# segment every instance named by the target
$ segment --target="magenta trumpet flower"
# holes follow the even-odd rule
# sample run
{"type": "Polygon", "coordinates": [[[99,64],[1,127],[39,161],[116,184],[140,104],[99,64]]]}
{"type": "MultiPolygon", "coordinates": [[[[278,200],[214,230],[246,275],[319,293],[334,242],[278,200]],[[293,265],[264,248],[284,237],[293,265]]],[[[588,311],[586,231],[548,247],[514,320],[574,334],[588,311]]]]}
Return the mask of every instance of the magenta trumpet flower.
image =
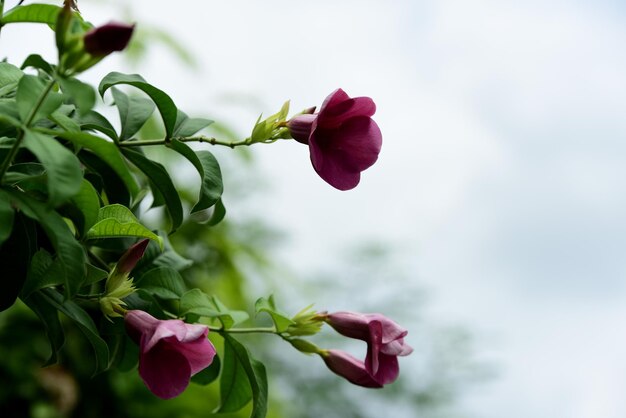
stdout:
{"type": "Polygon", "coordinates": [[[365,368],[372,378],[382,386],[394,382],[398,376],[399,372],[398,356],[407,356],[414,350],[404,342],[404,338],[409,332],[390,319],[381,314],[366,314],[351,312],[337,312],[325,315],[325,321],[338,332],[347,337],[363,340],[367,343],[368,349],[364,364],[365,368]]]}
{"type": "Polygon", "coordinates": [[[297,115],[286,123],[293,138],[298,141],[309,146],[310,156],[313,167],[320,177],[334,187],[340,190],[348,190],[357,186],[360,180],[360,173],[374,164],[378,157],[382,144],[382,135],[378,125],[370,118],[376,112],[376,107],[372,99],[368,97],[361,97],[351,98],[341,89],[337,89],[326,98],[317,114],[305,114],[297,115]]]}
{"type": "Polygon", "coordinates": [[[129,310],[125,316],[125,322],[128,335],[140,346],[139,374],[150,391],[160,398],[169,399],[177,396],[183,392],[189,384],[191,376],[199,372],[211,364],[216,353],[215,348],[207,338],[208,326],[193,324],[187,324],[180,320],[159,320],[141,310],[129,310]]]}

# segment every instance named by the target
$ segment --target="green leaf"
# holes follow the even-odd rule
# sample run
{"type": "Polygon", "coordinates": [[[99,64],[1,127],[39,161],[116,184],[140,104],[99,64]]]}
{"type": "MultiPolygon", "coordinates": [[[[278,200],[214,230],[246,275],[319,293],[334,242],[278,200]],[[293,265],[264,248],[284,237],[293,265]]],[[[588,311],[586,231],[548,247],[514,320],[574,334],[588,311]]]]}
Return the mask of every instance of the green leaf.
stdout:
{"type": "Polygon", "coordinates": [[[199,131],[207,127],[213,123],[213,121],[208,119],[202,118],[190,118],[182,111],[178,110],[177,119],[173,134],[174,137],[187,137],[191,136],[195,134],[199,131]]]}
{"type": "Polygon", "coordinates": [[[216,354],[213,359],[213,362],[209,366],[198,373],[191,377],[191,382],[204,386],[205,386],[215,381],[219,376],[221,368],[221,363],[219,358],[216,354]]]}
{"type": "Polygon", "coordinates": [[[32,124],[43,118],[45,118],[57,109],[63,103],[63,95],[50,91],[45,94],[45,98],[42,103],[38,104],[46,90],[47,87],[43,80],[35,76],[29,75],[24,75],[19,81],[16,96],[17,109],[22,122],[32,124]],[[37,109],[33,116],[32,112],[34,109],[37,109]]]}
{"type": "Polygon", "coordinates": [[[43,323],[46,329],[46,333],[50,342],[51,348],[51,355],[44,365],[45,366],[57,363],[58,359],[58,355],[65,341],[63,329],[58,316],[58,310],[41,294],[38,292],[33,294],[29,297],[23,300],[28,307],[38,316],[43,323]]]}
{"type": "Polygon", "coordinates": [[[48,197],[50,205],[57,206],[77,194],[80,190],[82,178],[82,172],[80,168],[80,163],[77,157],[54,138],[31,130],[25,130],[23,145],[33,153],[46,169],[48,180],[48,197]]]}
{"type": "Polygon", "coordinates": [[[222,404],[218,412],[233,412],[239,410],[249,401],[251,391],[252,405],[252,409],[250,418],[265,418],[267,413],[268,395],[268,387],[266,370],[263,364],[251,357],[249,351],[240,343],[230,335],[224,333],[225,349],[224,360],[220,389],[222,400],[222,404]],[[247,385],[242,381],[241,368],[246,375],[247,385]],[[227,356],[231,358],[227,374],[226,371],[227,356]],[[247,397],[248,400],[242,404],[243,400],[247,397]],[[222,382],[226,380],[225,384],[222,382]]]}
{"type": "MultiPolygon", "coordinates": [[[[17,298],[26,278],[29,263],[36,246],[37,236],[36,226],[31,220],[18,213],[15,218],[11,233],[0,249],[0,265],[2,269],[2,291],[0,291],[0,312],[12,306],[17,298]]],[[[0,193],[0,200],[4,200],[9,201],[5,194],[0,193]]]]}
{"type": "Polygon", "coordinates": [[[223,192],[223,186],[221,172],[219,164],[213,155],[208,151],[199,151],[195,152],[188,146],[181,141],[173,140],[167,145],[182,155],[191,162],[198,172],[202,182],[198,201],[191,211],[193,213],[206,209],[216,204],[220,198],[223,192]]]}
{"type": "Polygon", "coordinates": [[[218,317],[222,315],[215,307],[215,305],[207,294],[205,294],[202,290],[195,288],[184,293],[180,300],[180,315],[182,316],[190,314],[193,314],[204,317],[218,317]]]}
{"type": "Polygon", "coordinates": [[[15,212],[9,201],[4,199],[0,199],[0,249],[4,241],[5,242],[11,234],[13,227],[14,216],[15,212]]]}
{"type": "Polygon", "coordinates": [[[106,163],[122,180],[132,195],[136,196],[139,190],[136,182],[129,170],[128,166],[120,154],[119,150],[114,143],[108,141],[100,137],[83,132],[56,132],[56,135],[73,143],[77,146],[83,147],[92,151],[106,163]]]}
{"type": "Polygon", "coordinates": [[[218,318],[222,324],[225,329],[228,329],[239,323],[243,322],[249,318],[249,315],[245,311],[233,310],[228,309],[216,296],[212,296],[211,299],[216,310],[219,314],[218,318]]]}
{"type": "Polygon", "coordinates": [[[98,131],[106,135],[115,141],[119,138],[118,137],[114,127],[111,124],[104,116],[97,112],[92,110],[83,115],[79,116],[79,124],[83,130],[91,130],[98,131]]]}
{"type": "Polygon", "coordinates": [[[159,89],[147,83],[140,75],[134,74],[125,74],[117,72],[111,72],[102,80],[99,86],[100,95],[104,98],[104,93],[112,86],[120,84],[126,84],[131,85],[145,92],[155,103],[161,115],[168,138],[172,137],[177,118],[177,109],[172,99],[165,93],[159,89]]]}
{"type": "Polygon", "coordinates": [[[34,292],[43,288],[62,284],[64,283],[63,268],[61,261],[52,257],[45,249],[40,249],[32,257],[24,285],[20,294],[22,298],[28,298],[34,292]]]}
{"type": "Polygon", "coordinates": [[[63,106],[61,109],[56,111],[51,114],[48,118],[57,125],[57,126],[66,131],[76,132],[80,132],[81,129],[77,122],[62,111],[63,106]]]}
{"type": "Polygon", "coordinates": [[[42,296],[52,305],[57,309],[62,312],[75,322],[78,327],[92,345],[95,356],[96,365],[94,375],[107,369],[109,362],[109,352],[107,344],[100,336],[96,326],[91,317],[79,306],[71,300],[65,300],[61,294],[52,289],[44,289],[40,291],[42,296]]]}
{"type": "Polygon", "coordinates": [[[223,336],[225,340],[223,362],[220,383],[220,390],[221,404],[216,413],[224,413],[235,412],[241,409],[251,401],[253,395],[249,379],[243,364],[247,359],[241,360],[230,341],[230,337],[227,334],[223,336]]]}
{"type": "Polygon", "coordinates": [[[5,62],[0,62],[0,98],[15,90],[17,86],[19,81],[23,75],[23,73],[20,69],[13,65],[5,62]]]}
{"type": "Polygon", "coordinates": [[[92,265],[87,263],[87,276],[84,285],[87,285],[98,282],[108,277],[108,272],[92,265]]]}
{"type": "Polygon", "coordinates": [[[162,299],[179,299],[185,292],[185,287],[183,279],[179,273],[170,267],[159,267],[148,271],[137,280],[137,287],[149,293],[162,299]]]}
{"type": "Polygon", "coordinates": [[[10,23],[28,22],[35,23],[44,23],[53,26],[56,24],[57,17],[62,7],[46,4],[29,4],[31,5],[17,6],[8,11],[2,18],[0,22],[3,25],[10,23]]]}
{"type": "Polygon", "coordinates": [[[193,261],[185,258],[178,254],[172,246],[167,235],[161,232],[160,236],[163,242],[163,251],[153,242],[150,243],[146,249],[143,256],[139,261],[133,271],[136,277],[138,277],[149,270],[155,267],[166,266],[170,267],[178,271],[184,270],[192,265],[193,261]]]}
{"type": "Polygon", "coordinates": [[[11,190],[0,190],[0,199],[11,199],[14,203],[26,216],[39,222],[56,251],[57,256],[62,266],[65,289],[68,297],[73,296],[81,286],[85,278],[86,271],[85,270],[86,256],[84,248],[77,242],[67,224],[61,216],[46,205],[22,193],[11,190]]]}
{"type": "Polygon", "coordinates": [[[96,100],[96,94],[92,86],[72,77],[66,78],[59,77],[57,80],[60,85],[63,92],[69,97],[71,102],[75,104],[81,115],[86,113],[94,107],[96,100]]]}
{"type": "Polygon", "coordinates": [[[275,305],[273,295],[268,298],[260,298],[256,301],[255,305],[255,309],[257,314],[263,312],[269,314],[271,318],[275,325],[276,329],[279,333],[285,332],[290,326],[296,324],[287,315],[278,311],[275,305]]]}
{"type": "Polygon", "coordinates": [[[209,226],[214,226],[221,222],[224,218],[226,214],[226,209],[221,198],[216,202],[216,203],[213,209],[213,213],[209,219],[205,224],[209,226]]]}
{"type": "Polygon", "coordinates": [[[136,151],[128,149],[123,149],[123,154],[140,170],[150,179],[153,185],[161,194],[165,201],[167,209],[171,219],[171,232],[175,231],[182,223],[183,217],[183,211],[180,197],[168,173],[162,165],[148,159],[143,155],[136,151]]]}
{"type": "Polygon", "coordinates": [[[74,221],[76,225],[80,230],[82,236],[86,235],[90,228],[97,222],[100,205],[100,200],[97,192],[93,186],[89,181],[83,179],[79,192],[72,198],[70,203],[79,211],[80,216],[75,218],[74,221]]]}
{"type": "Polygon", "coordinates": [[[115,88],[110,88],[119,114],[122,128],[120,136],[120,140],[125,140],[130,138],[138,132],[154,112],[155,106],[154,102],[141,96],[129,96],[115,88]]]}
{"type": "Polygon", "coordinates": [[[157,242],[162,245],[161,238],[140,223],[131,211],[125,206],[117,204],[101,207],[98,212],[97,221],[88,231],[86,235],[86,239],[95,239],[125,237],[133,237],[148,238],[157,242]]]}
{"type": "Polygon", "coordinates": [[[53,66],[46,61],[41,55],[37,54],[30,54],[25,60],[20,68],[23,69],[30,67],[40,70],[50,75],[52,75],[54,72],[53,66]]]}

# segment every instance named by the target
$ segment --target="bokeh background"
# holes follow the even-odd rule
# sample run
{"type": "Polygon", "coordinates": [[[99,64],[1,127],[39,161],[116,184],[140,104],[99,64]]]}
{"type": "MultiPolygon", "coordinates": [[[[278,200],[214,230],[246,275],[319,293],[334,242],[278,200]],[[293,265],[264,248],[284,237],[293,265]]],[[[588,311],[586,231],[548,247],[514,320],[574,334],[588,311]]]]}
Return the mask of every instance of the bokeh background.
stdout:
{"type": "MultiPolygon", "coordinates": [[[[227,206],[234,236],[267,256],[263,273],[248,259],[246,290],[273,293],[292,312],[314,301],[318,309],[384,311],[410,329],[408,341],[417,351],[403,360],[398,384],[376,393],[331,380],[334,391],[325,390],[327,373],[317,360],[293,356],[270,344],[264,350],[283,416],[377,416],[380,412],[397,417],[555,418],[616,418],[626,416],[626,341],[623,324],[625,315],[626,179],[626,44],[625,7],[616,1],[389,1],[360,0],[297,2],[283,0],[191,1],[136,0],[132,2],[83,0],[79,4],[85,18],[95,24],[128,18],[139,23],[133,53],[112,58],[84,76],[95,82],[111,70],[136,71],[168,93],[192,116],[211,117],[228,129],[221,134],[246,137],[259,113],[272,114],[289,98],[294,112],[320,103],[337,86],[354,96],[372,96],[379,107],[375,117],[385,137],[379,162],[363,174],[361,184],[351,192],[338,192],[319,179],[309,164],[307,149],[294,141],[255,146],[248,155],[218,150],[225,174],[227,206]]],[[[45,32],[6,28],[0,40],[3,55],[18,63],[33,50],[54,59],[53,39],[45,32]]]]}

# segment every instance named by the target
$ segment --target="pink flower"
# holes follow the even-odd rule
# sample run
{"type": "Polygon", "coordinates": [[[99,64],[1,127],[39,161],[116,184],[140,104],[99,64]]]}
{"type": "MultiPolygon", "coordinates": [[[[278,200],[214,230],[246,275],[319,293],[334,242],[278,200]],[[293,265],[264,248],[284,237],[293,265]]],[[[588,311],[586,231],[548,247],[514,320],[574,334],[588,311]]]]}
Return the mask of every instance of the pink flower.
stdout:
{"type": "Polygon", "coordinates": [[[407,356],[414,350],[404,342],[404,338],[409,332],[390,319],[380,314],[366,314],[350,312],[336,312],[325,316],[325,321],[341,334],[348,337],[362,340],[367,343],[368,349],[364,364],[366,369],[373,379],[382,385],[394,382],[399,373],[398,356],[407,356]]]}
{"type": "Polygon", "coordinates": [[[123,23],[110,22],[102,26],[94,28],[87,32],[84,37],[84,47],[87,52],[96,57],[103,57],[115,51],[120,51],[126,48],[134,30],[134,25],[123,24],[123,23]]]}
{"type": "Polygon", "coordinates": [[[317,114],[304,114],[296,116],[287,122],[287,126],[293,138],[298,141],[309,146],[310,156],[313,167],[323,180],[339,190],[348,190],[356,187],[360,180],[360,173],[374,164],[378,157],[382,143],[382,135],[378,126],[371,118],[377,109],[371,98],[367,97],[350,98],[342,89],[337,89],[326,98],[317,114]]]}
{"type": "Polygon", "coordinates": [[[381,388],[383,385],[373,378],[367,370],[363,361],[357,359],[344,351],[330,349],[332,350],[326,350],[320,353],[324,361],[329,369],[338,375],[343,377],[352,383],[360,386],[372,388],[381,388]]]}
{"type": "Polygon", "coordinates": [[[126,313],[125,320],[127,331],[132,339],[140,345],[139,373],[149,390],[162,399],[170,399],[182,393],[188,385],[191,377],[211,364],[216,353],[215,348],[207,338],[208,329],[205,325],[187,324],[180,320],[159,320],[145,312],[137,310],[131,310],[126,313]]]}

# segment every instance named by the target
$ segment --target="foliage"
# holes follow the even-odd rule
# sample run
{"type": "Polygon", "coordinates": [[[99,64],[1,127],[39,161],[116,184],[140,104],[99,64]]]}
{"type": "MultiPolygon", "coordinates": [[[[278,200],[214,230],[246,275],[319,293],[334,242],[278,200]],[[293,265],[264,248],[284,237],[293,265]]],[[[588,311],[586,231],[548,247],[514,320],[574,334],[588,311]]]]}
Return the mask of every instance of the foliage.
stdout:
{"type": "MultiPolygon", "coordinates": [[[[0,62],[0,257],[4,280],[0,298],[2,338],[13,335],[15,324],[27,324],[27,332],[15,333],[16,339],[0,345],[4,355],[17,361],[4,364],[0,374],[17,383],[22,369],[14,364],[50,366],[36,373],[25,387],[15,386],[3,393],[0,402],[17,415],[93,417],[96,409],[111,416],[137,416],[138,412],[124,407],[126,398],[152,396],[139,382],[134,369],[146,345],[127,333],[124,316],[131,310],[145,311],[164,324],[180,321],[202,324],[211,331],[210,340],[219,350],[211,366],[193,376],[190,392],[205,389],[210,395],[210,409],[224,416],[236,414],[262,418],[268,415],[268,375],[264,364],[258,360],[239,334],[270,334],[280,337],[301,352],[323,355],[327,352],[302,339],[317,333],[325,322],[325,315],[306,308],[293,317],[281,311],[272,297],[258,298],[253,315],[270,319],[269,326],[241,326],[252,322],[246,307],[231,308],[204,282],[213,272],[205,272],[199,281],[190,266],[193,262],[172,245],[179,230],[219,228],[226,214],[222,170],[216,157],[206,149],[198,150],[187,145],[194,142],[233,148],[290,139],[288,102],[276,113],[257,122],[245,140],[220,140],[200,133],[214,122],[204,118],[189,118],[166,93],[137,74],[110,72],[95,88],[78,77],[113,52],[126,48],[134,26],[112,23],[96,28],[82,18],[73,1],[66,0],[63,7],[45,4],[18,5],[7,11],[1,10],[0,29],[10,30],[11,25],[28,22],[47,25],[53,30],[58,52],[58,62],[49,62],[38,55],[31,55],[20,65],[0,62]],[[167,148],[188,161],[197,173],[198,193],[190,202],[187,191],[177,187],[164,162],[150,156],[149,147],[167,148]],[[26,403],[43,390],[55,399],[55,408],[26,403]],[[114,121],[101,110],[105,99],[110,98],[120,120],[114,121]],[[156,116],[163,128],[148,139],[142,133],[156,116]],[[38,349],[45,334],[50,347],[45,353],[38,349]],[[145,221],[157,211],[156,229],[145,221]],[[32,348],[18,352],[9,347],[13,344],[32,348]],[[131,269],[123,269],[132,257],[131,269]]],[[[176,400],[173,407],[181,417],[186,403],[176,400]]],[[[361,361],[364,374],[370,372],[361,361]]]]}

